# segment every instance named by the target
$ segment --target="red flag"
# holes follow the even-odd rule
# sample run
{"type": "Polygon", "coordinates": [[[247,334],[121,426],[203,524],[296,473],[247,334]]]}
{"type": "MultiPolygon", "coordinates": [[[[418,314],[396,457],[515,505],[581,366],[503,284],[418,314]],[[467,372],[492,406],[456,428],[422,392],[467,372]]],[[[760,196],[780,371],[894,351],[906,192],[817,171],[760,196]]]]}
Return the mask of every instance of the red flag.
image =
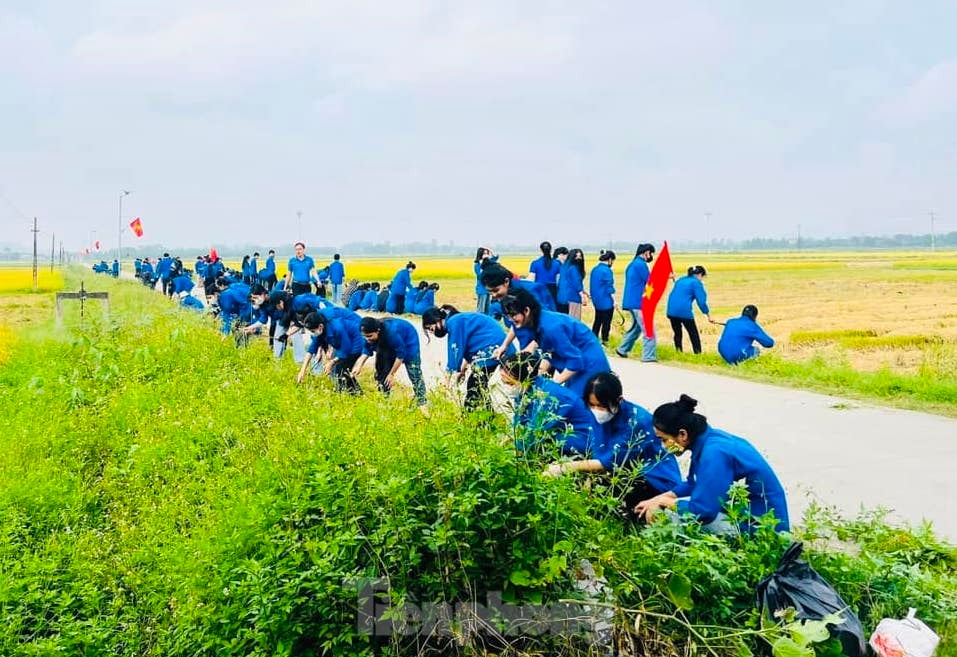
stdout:
{"type": "Polygon", "coordinates": [[[129,223],[132,230],[136,237],[143,237],[143,229],[141,219],[138,217],[129,223]]]}
{"type": "Polygon", "coordinates": [[[641,308],[645,331],[648,338],[654,338],[655,336],[653,324],[655,309],[665,290],[669,279],[673,273],[673,268],[667,243],[665,242],[652,268],[644,293],[641,308]]]}
{"type": "Polygon", "coordinates": [[[215,248],[211,248],[209,254],[210,259],[214,262],[218,260],[218,254],[216,249],[215,248]]]}
{"type": "Polygon", "coordinates": [[[101,243],[98,239],[96,242],[95,240],[94,246],[95,250],[100,250],[101,244],[101,243]]]}

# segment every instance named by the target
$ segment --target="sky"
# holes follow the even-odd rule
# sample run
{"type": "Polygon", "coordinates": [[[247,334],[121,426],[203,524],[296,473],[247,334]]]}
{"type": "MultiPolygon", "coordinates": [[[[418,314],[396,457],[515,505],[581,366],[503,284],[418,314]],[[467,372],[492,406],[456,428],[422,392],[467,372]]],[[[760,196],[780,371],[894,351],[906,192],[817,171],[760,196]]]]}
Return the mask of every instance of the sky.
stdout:
{"type": "Polygon", "coordinates": [[[248,0],[3,0],[0,11],[0,242],[28,244],[34,215],[46,240],[52,232],[72,251],[98,239],[115,248],[123,189],[123,225],[140,216],[148,242],[169,245],[308,243],[335,246],[354,241],[453,241],[459,244],[595,244],[611,239],[644,241],[803,236],[816,237],[930,232],[930,211],[940,233],[957,229],[957,2],[928,0],[915,3],[857,0],[807,3],[483,0],[477,2],[248,0]]]}

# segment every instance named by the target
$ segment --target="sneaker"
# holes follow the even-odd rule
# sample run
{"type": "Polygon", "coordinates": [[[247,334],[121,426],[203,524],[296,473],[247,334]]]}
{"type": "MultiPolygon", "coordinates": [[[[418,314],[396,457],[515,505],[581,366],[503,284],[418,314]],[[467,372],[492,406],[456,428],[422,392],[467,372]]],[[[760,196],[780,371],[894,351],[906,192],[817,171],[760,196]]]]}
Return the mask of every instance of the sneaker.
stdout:
{"type": "Polygon", "coordinates": [[[629,357],[628,354],[624,353],[621,352],[616,349],[615,352],[616,355],[622,358],[627,358],[629,357]]]}
{"type": "Polygon", "coordinates": [[[654,358],[656,359],[642,359],[641,362],[645,362],[650,363],[658,362],[658,359],[654,358]]]}

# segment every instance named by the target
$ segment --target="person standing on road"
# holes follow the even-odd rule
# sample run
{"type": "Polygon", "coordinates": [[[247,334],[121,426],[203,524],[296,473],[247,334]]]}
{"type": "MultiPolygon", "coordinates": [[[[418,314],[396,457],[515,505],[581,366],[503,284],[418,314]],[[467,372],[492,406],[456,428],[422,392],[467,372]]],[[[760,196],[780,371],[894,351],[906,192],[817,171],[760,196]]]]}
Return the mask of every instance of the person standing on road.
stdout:
{"type": "Polygon", "coordinates": [[[569,252],[560,272],[558,283],[558,294],[556,307],[558,312],[563,312],[576,319],[580,320],[582,306],[587,305],[588,294],[584,289],[585,266],[583,250],[574,247],[569,252]]]}
{"type": "Polygon", "coordinates": [[[607,344],[615,305],[614,295],[615,291],[614,273],[612,267],[616,258],[615,253],[610,250],[603,250],[599,257],[599,263],[591,270],[589,291],[595,311],[595,315],[592,330],[596,337],[600,336],[602,345],[607,344]]]}
{"type": "Polygon", "coordinates": [[[478,247],[475,259],[473,265],[473,269],[476,279],[475,292],[477,300],[476,312],[487,315],[490,315],[490,296],[487,290],[482,284],[481,278],[484,267],[488,264],[492,264],[498,262],[498,256],[494,255],[491,250],[485,247],[478,247]]]}
{"type": "Polygon", "coordinates": [[[553,303],[557,303],[557,281],[561,266],[560,262],[552,256],[552,245],[547,241],[543,241],[540,245],[540,249],[542,256],[531,262],[529,270],[531,275],[530,279],[538,283],[545,285],[552,297],[553,303]]]}
{"type": "Polygon", "coordinates": [[[275,260],[275,251],[271,249],[268,252],[264,268],[259,273],[259,279],[261,283],[267,290],[271,292],[277,284],[277,280],[275,260]]]}
{"type": "Polygon", "coordinates": [[[718,343],[718,352],[728,364],[735,365],[743,361],[759,355],[759,349],[752,344],[756,341],[765,348],[770,348],[774,346],[774,341],[760,326],[756,321],[758,310],[756,306],[749,304],[744,307],[740,317],[727,320],[718,343]]]}
{"type": "Polygon", "coordinates": [[[306,249],[304,242],[300,241],[295,243],[295,255],[288,262],[284,288],[291,291],[293,295],[308,293],[312,291],[312,283],[318,281],[315,263],[313,259],[305,253],[306,249]]]}
{"type": "Polygon", "coordinates": [[[725,535],[753,531],[753,520],[772,511],[777,522],[776,531],[789,531],[790,527],[785,492],[778,478],[768,463],[750,443],[744,439],[709,426],[705,417],[694,412],[698,402],[683,393],[679,400],[659,406],[653,416],[655,433],[671,451],[691,451],[690,469],[686,480],[671,490],[638,503],[634,510],[641,517],[647,518],[662,509],[676,509],[679,514],[691,514],[708,532],[725,535]],[[725,512],[729,490],[734,483],[743,478],[748,491],[749,517],[736,527],[725,512]]]}
{"type": "Polygon", "coordinates": [[[713,321],[710,315],[706,292],[702,282],[706,274],[705,268],[699,264],[688,268],[688,274],[676,281],[668,299],[666,313],[674,333],[674,344],[676,351],[683,352],[682,337],[682,327],[687,330],[694,354],[701,354],[701,345],[699,333],[693,314],[692,303],[696,303],[700,311],[707,316],[709,322],[713,321]]]}
{"type": "Polygon", "coordinates": [[[648,337],[641,312],[642,302],[650,273],[649,264],[653,259],[655,248],[652,244],[644,243],[638,245],[634,259],[628,266],[625,273],[625,285],[622,301],[622,309],[631,315],[632,323],[623,336],[621,342],[616,350],[616,354],[621,357],[626,358],[633,348],[638,338],[642,336],[642,354],[641,361],[646,362],[653,362],[657,360],[656,339],[648,337]]]}
{"type": "Polygon", "coordinates": [[[337,252],[333,257],[333,261],[329,266],[329,278],[332,288],[332,303],[341,303],[342,287],[345,280],[345,270],[344,265],[341,261],[341,255],[337,252]]]}
{"type": "Polygon", "coordinates": [[[405,267],[397,271],[391,282],[389,290],[389,295],[386,306],[386,311],[393,314],[402,314],[405,310],[406,296],[415,292],[415,288],[412,283],[411,276],[416,267],[415,262],[409,261],[405,267]]]}
{"type": "Polygon", "coordinates": [[[412,385],[417,403],[422,413],[428,415],[426,389],[421,366],[420,342],[418,333],[411,323],[401,318],[390,318],[382,320],[372,317],[363,317],[360,323],[360,330],[365,341],[363,352],[352,369],[353,376],[357,376],[368,359],[375,355],[375,376],[379,389],[386,394],[390,393],[395,383],[395,376],[399,368],[404,365],[412,385]]]}

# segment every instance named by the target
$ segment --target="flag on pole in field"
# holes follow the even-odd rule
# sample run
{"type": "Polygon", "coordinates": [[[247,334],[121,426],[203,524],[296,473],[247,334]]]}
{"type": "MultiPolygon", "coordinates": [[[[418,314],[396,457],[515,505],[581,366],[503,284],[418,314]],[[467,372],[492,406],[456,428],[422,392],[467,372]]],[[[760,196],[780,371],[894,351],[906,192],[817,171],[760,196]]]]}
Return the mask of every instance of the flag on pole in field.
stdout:
{"type": "Polygon", "coordinates": [[[129,223],[132,230],[136,237],[142,237],[144,232],[141,220],[139,216],[129,223]]]}
{"type": "Polygon", "coordinates": [[[218,260],[218,255],[217,250],[213,247],[211,247],[209,252],[209,256],[212,261],[214,262],[218,260]]]}
{"type": "Polygon", "coordinates": [[[673,268],[667,243],[665,242],[653,266],[646,285],[641,306],[641,311],[647,338],[655,338],[653,323],[656,307],[666,288],[669,279],[673,273],[673,268]]]}
{"type": "Polygon", "coordinates": [[[96,242],[95,240],[94,246],[95,250],[99,251],[101,247],[101,243],[98,239],[96,242]]]}

